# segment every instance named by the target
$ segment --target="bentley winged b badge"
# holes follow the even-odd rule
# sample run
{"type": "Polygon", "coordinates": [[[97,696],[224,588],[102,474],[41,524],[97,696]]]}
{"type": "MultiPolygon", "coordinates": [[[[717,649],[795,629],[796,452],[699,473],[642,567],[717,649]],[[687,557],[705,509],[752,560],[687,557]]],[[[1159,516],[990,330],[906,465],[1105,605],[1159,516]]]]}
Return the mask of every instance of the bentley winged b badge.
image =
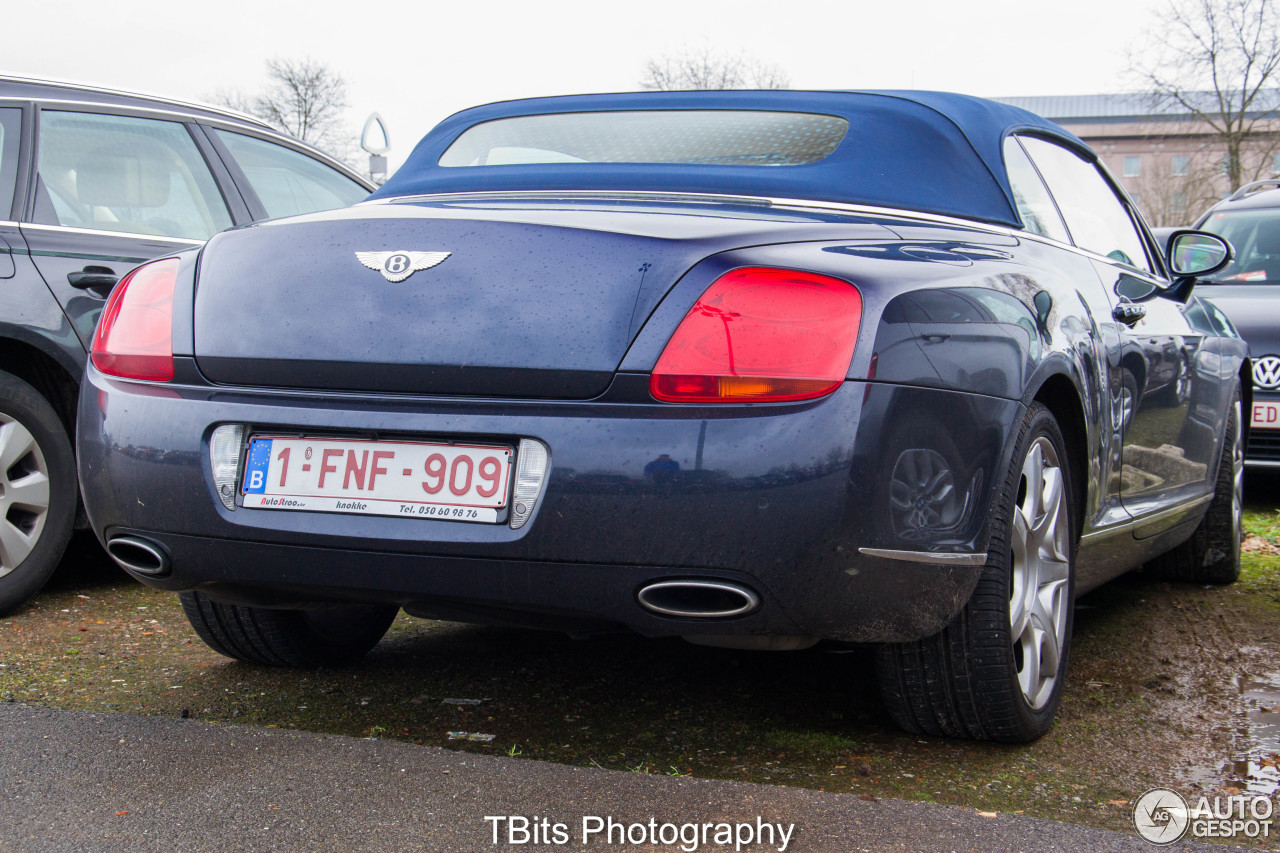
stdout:
{"type": "Polygon", "coordinates": [[[437,265],[450,256],[450,252],[397,251],[379,252],[355,252],[357,259],[368,268],[378,271],[390,282],[397,283],[406,279],[414,272],[428,269],[437,265]]]}

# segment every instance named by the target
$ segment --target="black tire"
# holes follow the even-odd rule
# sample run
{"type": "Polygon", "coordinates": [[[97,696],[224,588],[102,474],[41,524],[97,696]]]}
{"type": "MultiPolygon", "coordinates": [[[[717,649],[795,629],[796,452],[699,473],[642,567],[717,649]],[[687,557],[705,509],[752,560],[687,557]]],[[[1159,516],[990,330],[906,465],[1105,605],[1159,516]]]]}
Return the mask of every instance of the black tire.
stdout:
{"type": "Polygon", "coordinates": [[[1158,579],[1211,584],[1230,584],[1240,576],[1243,499],[1242,489],[1244,452],[1241,393],[1237,386],[1228,414],[1227,428],[1217,470],[1214,496],[1204,517],[1190,538],[1180,546],[1144,564],[1144,574],[1158,579]]]}
{"type": "Polygon", "coordinates": [[[941,633],[918,641],[880,645],[876,657],[877,679],[887,710],[898,725],[910,732],[1006,742],[1029,742],[1045,734],[1051,726],[1063,689],[1072,631],[1075,536],[1070,468],[1062,433],[1050,410],[1037,402],[1028,409],[1021,426],[1011,468],[1003,482],[992,517],[987,562],[971,600],[941,633]],[[1048,616],[1053,627],[1053,674],[1046,680],[1033,677],[1043,659],[1038,651],[1033,672],[1021,645],[1048,616]],[[1014,514],[1033,517],[1032,531],[1042,528],[1034,519],[1049,520],[1042,533],[1051,537],[1052,560],[1041,560],[1038,546],[1034,564],[1014,552],[1027,553],[1027,537],[1014,514]],[[1049,579],[1033,585],[1052,602],[1046,611],[1028,610],[1028,570],[1038,579],[1041,562],[1049,579]],[[1026,489],[1024,471],[1032,462],[1033,449],[1046,464],[1040,468],[1040,491],[1026,489]],[[1028,615],[1015,637],[1015,612],[1028,615]],[[1021,579],[1021,602],[1015,605],[1016,576],[1021,579]],[[1048,494],[1052,507],[1036,513],[1048,494]],[[1019,677],[1031,682],[1025,690],[1019,677]],[[1054,495],[1051,480],[1059,485],[1054,495]]]}
{"type": "Polygon", "coordinates": [[[395,605],[346,605],[306,610],[290,610],[234,605],[217,602],[198,592],[180,593],[180,600],[190,624],[208,646],[227,657],[255,664],[301,668],[349,666],[357,662],[382,639],[399,610],[395,605]]]}
{"type": "Polygon", "coordinates": [[[60,562],[72,534],[78,491],[73,452],[65,427],[50,404],[32,386],[16,376],[0,371],[0,478],[0,614],[10,611],[34,596],[44,586],[60,562]]]}

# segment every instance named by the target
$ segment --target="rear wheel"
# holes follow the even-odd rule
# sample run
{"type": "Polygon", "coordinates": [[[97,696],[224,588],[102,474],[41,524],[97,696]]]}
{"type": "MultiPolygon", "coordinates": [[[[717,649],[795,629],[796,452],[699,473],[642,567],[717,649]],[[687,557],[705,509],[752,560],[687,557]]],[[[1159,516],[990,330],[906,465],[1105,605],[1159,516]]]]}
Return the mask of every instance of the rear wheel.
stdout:
{"type": "Polygon", "coordinates": [[[56,569],[70,539],[76,510],[77,492],[74,458],[65,428],[52,407],[31,385],[13,375],[0,371],[0,613],[10,610],[36,594],[56,569]]]}
{"type": "Polygon", "coordinates": [[[198,592],[180,593],[180,600],[190,623],[202,640],[214,650],[228,657],[256,664],[305,668],[346,666],[356,663],[382,639],[399,610],[395,605],[347,605],[305,610],[284,610],[219,603],[198,592]]]}
{"type": "Polygon", "coordinates": [[[1147,562],[1144,567],[1144,573],[1160,579],[1218,584],[1232,583],[1239,578],[1241,563],[1244,455],[1241,396],[1237,387],[1228,415],[1227,429],[1217,471],[1214,495],[1205,516],[1189,540],[1171,551],[1147,562]]]}
{"type": "Polygon", "coordinates": [[[888,710],[899,726],[917,733],[1027,743],[1049,730],[1062,693],[1072,627],[1074,542],[1069,469],[1063,436],[1050,410],[1037,402],[1028,410],[992,522],[987,564],[971,599],[959,615],[939,634],[919,641],[881,646],[877,655],[877,678],[888,710]]]}

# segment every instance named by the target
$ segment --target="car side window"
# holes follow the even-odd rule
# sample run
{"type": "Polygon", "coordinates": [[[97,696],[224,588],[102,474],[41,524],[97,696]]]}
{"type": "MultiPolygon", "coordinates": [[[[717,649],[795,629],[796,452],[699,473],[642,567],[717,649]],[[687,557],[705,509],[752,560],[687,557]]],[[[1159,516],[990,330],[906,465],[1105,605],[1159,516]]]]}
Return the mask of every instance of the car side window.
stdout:
{"type": "Polygon", "coordinates": [[[1034,137],[1021,137],[1020,141],[1046,183],[1061,213],[1075,245],[1095,252],[1127,266],[1148,273],[1153,272],[1141,236],[1127,208],[1095,166],[1073,152],[1053,143],[1034,137]]]}
{"type": "Polygon", "coordinates": [[[16,108],[0,108],[0,219],[6,219],[10,217],[16,186],[17,163],[21,121],[21,110],[16,108]]]}
{"type": "Polygon", "coordinates": [[[33,219],[37,223],[204,241],[233,223],[214,178],[186,127],[178,122],[124,116],[45,110],[40,115],[37,197],[33,219]]]}
{"type": "Polygon", "coordinates": [[[1026,229],[1030,232],[1064,242],[1070,242],[1070,237],[1054,202],[1036,169],[1016,138],[1011,136],[1006,139],[1003,147],[1005,164],[1018,212],[1026,229]]]}
{"type": "Polygon", "coordinates": [[[230,152],[264,207],[268,217],[276,218],[350,206],[367,197],[370,191],[326,164],[286,147],[242,134],[214,129],[216,134],[230,152]]]}

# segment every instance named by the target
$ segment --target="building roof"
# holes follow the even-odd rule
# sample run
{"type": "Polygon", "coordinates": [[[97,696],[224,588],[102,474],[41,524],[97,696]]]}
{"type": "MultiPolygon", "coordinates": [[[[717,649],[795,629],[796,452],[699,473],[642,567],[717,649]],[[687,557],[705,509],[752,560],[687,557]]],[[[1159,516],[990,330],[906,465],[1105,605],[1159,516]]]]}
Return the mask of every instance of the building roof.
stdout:
{"type": "MultiPolygon", "coordinates": [[[[1061,124],[1093,124],[1191,120],[1192,116],[1189,110],[1173,99],[1149,93],[1109,94],[1054,96],[1004,97],[993,100],[1029,111],[1061,124]]],[[[1263,116],[1280,110],[1280,89],[1262,91],[1256,100],[1257,109],[1250,116],[1263,116]]],[[[1195,104],[1205,113],[1216,112],[1217,102],[1213,92],[1195,92],[1190,94],[1195,104]]]]}
{"type": "MultiPolygon", "coordinates": [[[[393,198],[426,194],[517,190],[627,190],[719,194],[856,203],[945,214],[1021,227],[1003,163],[1002,144],[1009,133],[1027,130],[1056,139],[1092,158],[1086,145],[1059,126],[1014,106],[964,95],[907,91],[830,92],[772,90],[768,91],[689,91],[567,96],[503,102],[465,110],[443,121],[420,142],[401,168],[372,198],[393,198]],[[582,162],[524,163],[509,165],[454,165],[442,157],[464,132],[483,124],[513,117],[652,111],[722,110],[809,113],[846,119],[849,127],[830,153],[814,161],[791,165],[721,164],[694,160],[638,161],[626,156],[582,155],[582,162]]],[[[535,145],[568,155],[566,147],[535,145]]]]}

